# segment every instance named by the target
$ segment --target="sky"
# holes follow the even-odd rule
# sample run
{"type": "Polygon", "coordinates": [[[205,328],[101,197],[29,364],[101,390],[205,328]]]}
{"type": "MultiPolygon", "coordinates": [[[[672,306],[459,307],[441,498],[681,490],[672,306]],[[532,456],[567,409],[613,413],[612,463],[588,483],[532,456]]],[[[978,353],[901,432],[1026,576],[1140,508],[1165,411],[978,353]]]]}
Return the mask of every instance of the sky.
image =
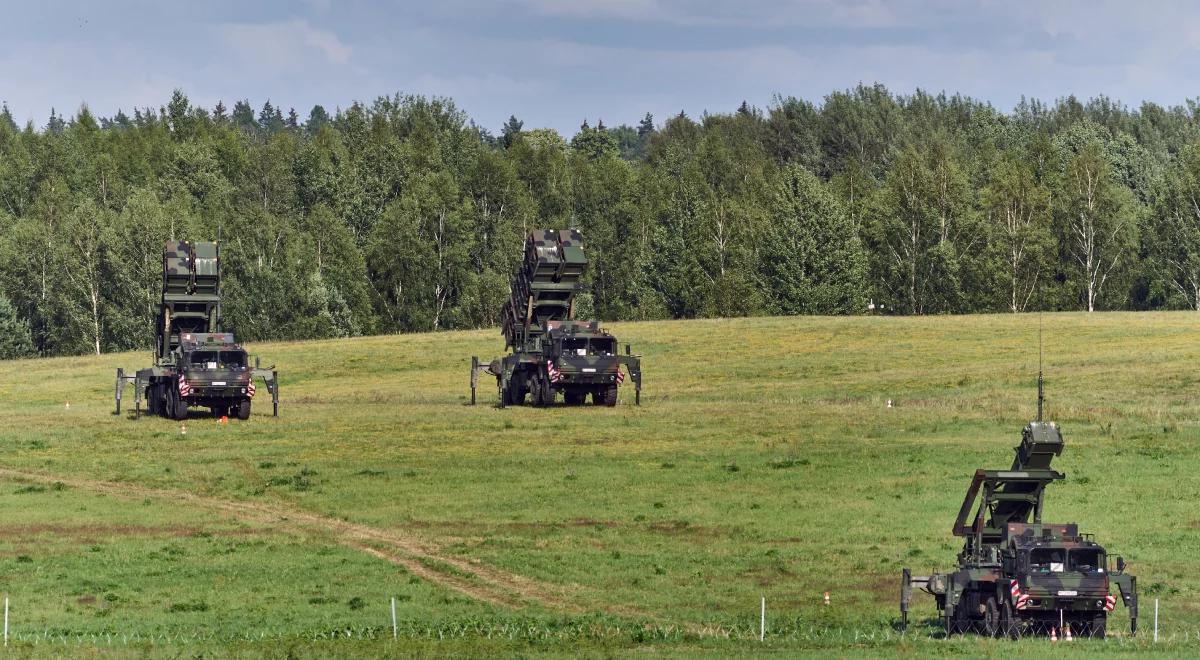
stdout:
{"type": "Polygon", "coordinates": [[[660,121],[682,111],[691,116],[734,110],[744,100],[762,109],[779,94],[819,102],[827,93],[877,81],[902,94],[920,90],[967,94],[1008,111],[1024,96],[1050,101],[1071,94],[1084,99],[1103,94],[1135,107],[1147,100],[1170,106],[1200,95],[1200,4],[1167,0],[1139,3],[1096,0],[989,1],[827,0],[426,0],[422,2],[338,0],[70,1],[0,3],[0,96],[18,120],[44,126],[52,108],[71,116],[85,103],[97,115],[165,105],[176,88],[203,107],[246,99],[257,109],[266,101],[306,116],[315,103],[332,109],[394,93],[448,96],[478,124],[496,134],[510,114],[532,127],[549,127],[571,136],[583,121],[636,124],[648,111],[660,121]]]}

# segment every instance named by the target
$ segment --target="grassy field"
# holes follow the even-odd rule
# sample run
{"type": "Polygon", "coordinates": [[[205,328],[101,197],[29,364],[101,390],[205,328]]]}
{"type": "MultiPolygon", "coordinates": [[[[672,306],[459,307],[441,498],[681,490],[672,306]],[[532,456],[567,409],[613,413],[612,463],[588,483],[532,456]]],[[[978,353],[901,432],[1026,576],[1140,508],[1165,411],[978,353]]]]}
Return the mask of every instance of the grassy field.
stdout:
{"type": "MultiPolygon", "coordinates": [[[[901,642],[896,632],[899,571],[950,568],[960,545],[949,531],[973,469],[1008,467],[1023,424],[1035,415],[1038,318],[1030,315],[918,318],[788,318],[616,324],[611,329],[645,356],[643,405],[635,408],[628,388],[617,408],[496,409],[494,388],[484,388],[480,406],[466,406],[469,357],[495,357],[504,342],[495,330],[254,346],[253,351],[279,367],[283,386],[280,418],[271,418],[266,398],[249,422],[222,424],[198,412],[186,423],[112,415],[114,369],[146,366],[148,353],[1,363],[0,371],[0,578],[11,599],[12,643],[22,652],[59,654],[93,646],[128,654],[342,655],[530,653],[579,654],[672,653],[1008,654],[1013,644],[970,637],[944,641],[922,623],[901,642]],[[760,596],[768,599],[766,642],[757,640],[760,596]],[[393,642],[389,603],[395,597],[401,638],[393,642]]],[[[1161,600],[1163,642],[1153,647],[1148,635],[1074,644],[1078,652],[1200,652],[1200,530],[1200,425],[1194,400],[1200,357],[1200,318],[1193,313],[1046,315],[1047,416],[1061,423],[1068,447],[1055,466],[1069,477],[1047,493],[1047,521],[1075,522],[1128,561],[1142,588],[1144,632],[1149,630],[1154,597],[1161,600]]],[[[1050,651],[1046,640],[1026,640],[1024,652],[1050,651]]],[[[916,603],[920,620],[935,614],[929,598],[916,603]]],[[[1128,630],[1120,608],[1109,629],[1128,630]]]]}

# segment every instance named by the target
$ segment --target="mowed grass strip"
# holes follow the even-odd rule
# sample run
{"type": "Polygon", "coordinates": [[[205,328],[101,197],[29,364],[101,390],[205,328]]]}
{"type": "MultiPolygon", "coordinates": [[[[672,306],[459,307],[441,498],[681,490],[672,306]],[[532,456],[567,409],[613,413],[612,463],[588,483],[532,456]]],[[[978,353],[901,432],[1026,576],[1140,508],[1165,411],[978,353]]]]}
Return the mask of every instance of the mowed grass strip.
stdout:
{"type": "MultiPolygon", "coordinates": [[[[262,395],[251,421],[221,425],[199,413],[182,433],[179,422],[111,415],[114,369],[146,366],[148,353],[12,362],[0,366],[0,463],[11,469],[185,491],[224,500],[261,503],[399,533],[437,549],[438,555],[528,580],[550,596],[544,611],[574,617],[589,613],[673,623],[685,629],[755,625],[759,598],[766,595],[772,615],[795,624],[886,634],[895,625],[899,570],[949,569],[961,544],[948,533],[973,469],[1008,467],[1023,424],[1035,415],[1038,319],[1032,315],[920,318],[781,318],[614,324],[610,329],[645,356],[643,406],[634,407],[628,386],[617,408],[495,409],[495,384],[484,381],[479,406],[467,406],[469,356],[495,357],[504,343],[495,330],[256,345],[253,351],[279,367],[283,388],[282,416],[273,419],[262,395]]],[[[1193,541],[1200,519],[1193,505],[1200,491],[1197,412],[1193,394],[1200,343],[1200,317],[1190,313],[1045,315],[1047,415],[1062,424],[1068,447],[1054,466],[1069,476],[1048,493],[1046,520],[1077,523],[1131,563],[1148,603],[1158,596],[1174,631],[1200,629],[1193,541]]],[[[291,553],[343,552],[368,574],[412,577],[389,563],[317,538],[294,540],[291,553]]],[[[146,525],[136,501],[115,504],[135,524],[146,525]]],[[[464,604],[500,617],[512,614],[504,604],[464,604]]],[[[236,560],[249,565],[282,560],[277,551],[236,560]]],[[[455,617],[457,611],[436,604],[420,617],[455,617]]],[[[797,634],[795,644],[821,646],[815,635],[797,634]]],[[[462,596],[434,584],[435,599],[462,596]]],[[[916,604],[932,617],[932,598],[916,604]]],[[[1119,609],[1111,629],[1127,626],[1119,609]]]]}

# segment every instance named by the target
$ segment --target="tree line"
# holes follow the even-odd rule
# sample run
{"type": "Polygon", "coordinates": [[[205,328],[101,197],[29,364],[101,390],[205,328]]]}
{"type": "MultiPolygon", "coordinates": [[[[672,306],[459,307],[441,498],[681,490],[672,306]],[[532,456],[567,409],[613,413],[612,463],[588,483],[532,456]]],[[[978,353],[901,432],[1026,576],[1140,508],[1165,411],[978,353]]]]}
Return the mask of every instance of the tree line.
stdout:
{"type": "Polygon", "coordinates": [[[891,93],[880,84],[831,93],[818,103],[780,95],[764,110],[743,103],[736,111],[615,126],[585,122],[571,138],[509,118],[497,136],[478,126],[449,99],[394,95],[330,112],[316,105],[305,118],[267,102],[256,112],[248,101],[199,108],[178,90],[163,107],[97,118],[85,107],[69,118],[52,112],[46,126],[18,125],[6,107],[0,110],[0,357],[94,353],[150,347],[160,287],[161,247],[168,238],[222,241],[225,325],[245,340],[300,339],[495,326],[525,232],[540,227],[581,229],[591,261],[580,313],[609,321],[770,314],[930,314],[1045,310],[1200,309],[1200,100],[1169,108],[1146,102],[1135,110],[1108,99],[1023,100],[1011,113],[963,96],[891,93]]]}

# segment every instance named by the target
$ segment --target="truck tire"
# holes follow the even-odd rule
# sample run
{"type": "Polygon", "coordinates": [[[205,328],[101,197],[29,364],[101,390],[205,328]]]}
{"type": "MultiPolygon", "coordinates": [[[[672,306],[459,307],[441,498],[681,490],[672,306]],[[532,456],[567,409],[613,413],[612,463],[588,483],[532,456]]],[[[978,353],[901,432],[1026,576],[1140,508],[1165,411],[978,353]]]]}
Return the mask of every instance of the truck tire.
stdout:
{"type": "Polygon", "coordinates": [[[182,421],[187,419],[188,415],[188,405],[186,400],[179,396],[178,390],[173,388],[169,391],[172,393],[171,400],[171,418],[177,421],[182,421]]]}
{"type": "Polygon", "coordinates": [[[540,406],[542,400],[541,383],[540,379],[535,377],[530,382],[529,396],[530,398],[530,404],[534,406],[540,406]]]}
{"type": "Polygon", "coordinates": [[[616,385],[612,385],[600,390],[600,401],[604,406],[611,407],[616,406],[618,399],[618,389],[616,385]]]}
{"type": "Polygon", "coordinates": [[[995,595],[988,595],[985,601],[984,607],[983,628],[984,635],[990,637],[998,637],[1002,632],[1002,613],[999,604],[995,595]]]}
{"type": "Polygon", "coordinates": [[[1094,615],[1085,632],[1086,635],[1093,639],[1104,639],[1106,635],[1106,630],[1107,612],[1102,611],[1094,615]]]}
{"type": "Polygon", "coordinates": [[[251,401],[248,399],[243,399],[237,406],[236,415],[239,420],[245,420],[249,419],[251,412],[251,401]]]}
{"type": "Polygon", "coordinates": [[[145,392],[145,396],[147,404],[147,413],[151,415],[162,414],[161,395],[160,388],[156,385],[151,385],[146,387],[145,392]]]}
{"type": "Polygon", "coordinates": [[[1003,599],[1001,611],[1001,634],[1013,640],[1019,639],[1021,635],[1020,626],[1020,622],[1016,615],[1011,602],[1007,599],[1003,599]]]}

